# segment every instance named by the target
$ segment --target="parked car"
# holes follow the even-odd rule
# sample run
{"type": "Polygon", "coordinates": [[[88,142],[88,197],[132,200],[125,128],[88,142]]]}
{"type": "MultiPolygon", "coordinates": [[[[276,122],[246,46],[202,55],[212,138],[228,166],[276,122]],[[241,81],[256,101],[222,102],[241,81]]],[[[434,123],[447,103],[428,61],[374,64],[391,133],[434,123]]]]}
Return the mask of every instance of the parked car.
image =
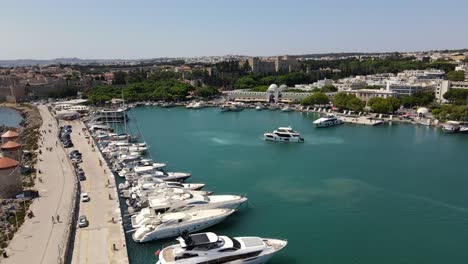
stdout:
{"type": "Polygon", "coordinates": [[[77,150],[72,150],[70,153],[70,155],[81,155],[81,153],[77,150]]]}
{"type": "Polygon", "coordinates": [[[89,197],[88,193],[82,193],[81,196],[81,200],[82,202],[86,202],[90,201],[90,197],[89,197]]]}
{"type": "Polygon", "coordinates": [[[79,216],[78,222],[78,226],[81,228],[87,227],[89,224],[89,223],[86,216],[84,215],[80,215],[82,216],[79,216]]]}
{"type": "Polygon", "coordinates": [[[86,176],[83,174],[84,175],[79,175],[78,177],[80,181],[82,181],[86,180],[86,176]]]}
{"type": "Polygon", "coordinates": [[[71,154],[68,156],[72,159],[81,159],[82,157],[82,155],[80,154],[71,154]]]}

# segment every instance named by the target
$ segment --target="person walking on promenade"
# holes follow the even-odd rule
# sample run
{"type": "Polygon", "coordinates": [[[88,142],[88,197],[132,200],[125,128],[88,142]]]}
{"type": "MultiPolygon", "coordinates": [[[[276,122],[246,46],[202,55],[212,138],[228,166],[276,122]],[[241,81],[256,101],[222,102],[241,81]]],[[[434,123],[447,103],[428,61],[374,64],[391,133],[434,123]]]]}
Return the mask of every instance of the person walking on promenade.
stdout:
{"type": "Polygon", "coordinates": [[[57,213],[56,219],[57,217],[57,222],[61,223],[60,222],[60,217],[57,213]]]}
{"type": "Polygon", "coordinates": [[[52,218],[52,223],[55,224],[54,216],[50,217],[52,218]]]}

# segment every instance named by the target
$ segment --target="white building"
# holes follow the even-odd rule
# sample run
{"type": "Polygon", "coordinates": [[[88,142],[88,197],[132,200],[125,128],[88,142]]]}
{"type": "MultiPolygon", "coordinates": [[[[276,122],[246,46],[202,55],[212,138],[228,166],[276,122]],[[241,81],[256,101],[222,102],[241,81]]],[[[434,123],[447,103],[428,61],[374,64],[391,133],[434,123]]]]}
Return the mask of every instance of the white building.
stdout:
{"type": "Polygon", "coordinates": [[[451,89],[468,89],[468,82],[454,82],[446,80],[444,80],[436,87],[435,96],[438,102],[443,103],[449,102],[443,97],[443,95],[451,89]]]}
{"type": "Polygon", "coordinates": [[[445,73],[443,70],[433,69],[428,69],[424,70],[406,70],[402,72],[397,74],[397,77],[404,78],[409,78],[414,77],[418,79],[440,79],[444,77],[445,73]]]}
{"type": "Polygon", "coordinates": [[[282,85],[279,87],[275,84],[271,84],[266,92],[261,92],[242,90],[238,90],[228,91],[227,94],[228,100],[246,102],[257,102],[280,103],[284,103],[299,102],[308,96],[312,94],[307,92],[287,92],[288,88],[286,85],[282,85]]]}
{"type": "Polygon", "coordinates": [[[380,89],[379,90],[373,89],[360,89],[358,90],[350,90],[346,91],[346,93],[355,95],[358,98],[363,101],[367,103],[371,98],[378,97],[382,98],[395,97],[398,95],[395,91],[380,89]]]}

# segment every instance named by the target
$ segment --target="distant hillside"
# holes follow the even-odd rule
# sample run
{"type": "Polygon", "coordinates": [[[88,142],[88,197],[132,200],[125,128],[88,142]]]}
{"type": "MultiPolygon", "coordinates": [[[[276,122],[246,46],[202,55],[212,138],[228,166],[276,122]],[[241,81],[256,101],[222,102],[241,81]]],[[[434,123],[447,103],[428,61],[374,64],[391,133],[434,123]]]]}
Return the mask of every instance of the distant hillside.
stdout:
{"type": "MultiPolygon", "coordinates": [[[[174,60],[181,60],[184,58],[176,58],[162,57],[160,58],[136,59],[133,60],[129,59],[91,59],[69,58],[60,58],[48,60],[21,59],[15,60],[0,60],[0,67],[30,66],[35,65],[44,65],[63,64],[68,65],[77,64],[81,65],[100,64],[108,64],[106,65],[115,64],[146,64],[166,62],[174,60]]],[[[354,52],[332,53],[299,54],[295,55],[296,57],[309,58],[332,57],[339,58],[337,57],[360,56],[367,56],[398,53],[398,51],[393,52],[354,52]]],[[[435,50],[425,51],[409,52],[407,53],[428,52],[426,53],[435,52],[449,53],[462,52],[468,52],[468,49],[456,49],[452,50],[435,50]]],[[[403,54],[408,52],[399,52],[403,54]]],[[[220,56],[212,56],[216,58],[220,56]]]]}
{"type": "Polygon", "coordinates": [[[0,60],[0,67],[11,67],[24,66],[47,65],[56,65],[60,64],[67,65],[74,65],[107,64],[107,65],[114,64],[129,64],[138,63],[136,64],[145,63],[156,63],[166,61],[171,61],[175,58],[166,58],[144,59],[136,60],[114,59],[91,59],[69,58],[56,58],[58,59],[44,60],[25,59],[13,60],[0,60]]]}

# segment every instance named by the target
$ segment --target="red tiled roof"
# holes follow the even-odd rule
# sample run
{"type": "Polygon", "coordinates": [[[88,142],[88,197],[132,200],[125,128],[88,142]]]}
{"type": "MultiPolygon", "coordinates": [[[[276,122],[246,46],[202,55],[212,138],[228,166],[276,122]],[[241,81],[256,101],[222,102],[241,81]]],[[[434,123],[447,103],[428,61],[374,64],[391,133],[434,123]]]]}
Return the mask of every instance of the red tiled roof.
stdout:
{"type": "Polygon", "coordinates": [[[17,167],[19,163],[18,161],[5,157],[0,157],[0,170],[3,170],[17,167]]]}
{"type": "Polygon", "coordinates": [[[4,133],[1,137],[4,138],[9,138],[18,137],[19,135],[19,134],[13,131],[9,130],[8,131],[4,133]]]}
{"type": "Polygon", "coordinates": [[[20,148],[21,146],[21,145],[13,141],[8,141],[8,142],[0,146],[0,147],[2,150],[5,149],[13,149],[20,148]]]}

